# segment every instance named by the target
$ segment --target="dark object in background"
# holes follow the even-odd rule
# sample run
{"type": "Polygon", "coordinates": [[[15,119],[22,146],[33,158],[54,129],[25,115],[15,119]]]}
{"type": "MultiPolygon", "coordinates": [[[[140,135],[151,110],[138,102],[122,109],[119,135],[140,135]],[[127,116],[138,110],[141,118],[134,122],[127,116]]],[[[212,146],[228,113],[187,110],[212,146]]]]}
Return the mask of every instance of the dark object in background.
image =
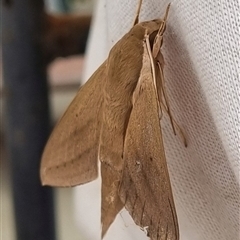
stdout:
{"type": "Polygon", "coordinates": [[[65,57],[70,55],[79,54],[83,54],[85,51],[86,44],[88,36],[91,20],[91,16],[85,16],[63,15],[65,14],[59,15],[55,15],[45,14],[45,25],[43,34],[41,39],[43,54],[47,64],[53,60],[58,57],[65,57]]]}
{"type": "Polygon", "coordinates": [[[5,7],[10,7],[12,3],[12,1],[10,0],[3,0],[3,5],[7,6],[5,7]]]}
{"type": "Polygon", "coordinates": [[[6,142],[7,154],[9,158],[12,181],[14,204],[14,210],[17,240],[55,240],[55,230],[52,189],[43,187],[41,185],[39,177],[39,167],[42,151],[49,134],[50,124],[49,117],[48,92],[46,74],[46,65],[44,62],[43,55],[39,41],[41,37],[44,12],[44,5],[42,0],[13,0],[10,5],[3,5],[2,10],[2,32],[3,36],[2,41],[4,82],[6,106],[4,113],[5,121],[4,133],[6,137],[6,142]]]}

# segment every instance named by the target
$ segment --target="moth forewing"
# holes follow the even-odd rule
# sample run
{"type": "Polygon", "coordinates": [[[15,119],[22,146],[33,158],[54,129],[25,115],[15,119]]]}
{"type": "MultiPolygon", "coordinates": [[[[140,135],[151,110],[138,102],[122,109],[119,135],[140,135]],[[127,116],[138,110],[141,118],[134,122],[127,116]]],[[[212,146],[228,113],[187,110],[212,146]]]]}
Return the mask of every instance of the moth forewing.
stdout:
{"type": "Polygon", "coordinates": [[[42,156],[40,172],[41,180],[43,185],[59,186],[61,187],[79,185],[96,179],[98,174],[98,169],[97,162],[100,130],[101,112],[103,99],[102,94],[102,90],[106,80],[106,63],[104,62],[84,86],[80,88],[76,96],[56,126],[49,139],[45,148],[42,156]]]}
{"type": "Polygon", "coordinates": [[[101,130],[99,153],[99,158],[101,162],[102,190],[102,209],[101,213],[102,233],[104,235],[120,210],[123,206],[118,194],[118,189],[122,174],[123,164],[122,154],[124,138],[128,121],[132,106],[131,98],[139,76],[142,62],[142,39],[144,35],[144,29],[138,26],[135,26],[111,49],[108,59],[107,78],[104,91],[103,116],[101,130]],[[128,67],[132,71],[125,71],[128,67]]]}
{"type": "Polygon", "coordinates": [[[152,67],[148,51],[145,44],[143,58],[143,64],[137,86],[133,94],[134,102],[126,132],[123,155],[124,163],[123,175],[119,190],[119,195],[125,206],[136,223],[147,230],[149,237],[153,240],[158,240],[162,239],[171,240],[179,240],[179,235],[178,224],[174,205],[173,198],[169,176],[166,161],[159,118],[159,114],[158,99],[155,86],[153,80],[152,67]]]}

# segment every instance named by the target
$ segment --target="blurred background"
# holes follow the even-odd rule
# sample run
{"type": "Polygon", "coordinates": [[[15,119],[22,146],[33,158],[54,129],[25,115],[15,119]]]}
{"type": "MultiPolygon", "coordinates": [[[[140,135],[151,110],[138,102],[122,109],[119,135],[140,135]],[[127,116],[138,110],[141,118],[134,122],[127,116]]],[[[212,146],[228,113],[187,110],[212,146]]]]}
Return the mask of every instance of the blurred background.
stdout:
{"type": "Polygon", "coordinates": [[[84,65],[84,55],[91,22],[91,18],[96,0],[36,0],[33,5],[31,0],[2,0],[1,48],[0,81],[0,162],[1,166],[0,201],[0,240],[60,240],[71,239],[81,240],[81,234],[76,226],[73,207],[72,188],[59,189],[41,188],[39,177],[39,165],[42,150],[53,126],[74,97],[81,83],[81,77],[84,65]]]}

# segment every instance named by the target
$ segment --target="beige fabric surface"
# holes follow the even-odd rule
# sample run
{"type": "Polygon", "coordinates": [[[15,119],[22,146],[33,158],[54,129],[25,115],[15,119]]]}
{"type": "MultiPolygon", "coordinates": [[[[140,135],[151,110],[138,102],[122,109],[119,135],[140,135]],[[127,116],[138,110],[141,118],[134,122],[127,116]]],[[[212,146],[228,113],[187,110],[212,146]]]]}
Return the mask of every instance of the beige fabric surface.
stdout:
{"type": "MultiPolygon", "coordinates": [[[[165,81],[173,115],[185,132],[188,142],[188,148],[184,147],[181,138],[173,135],[167,116],[161,122],[168,166],[170,174],[179,222],[181,240],[240,240],[239,224],[240,216],[239,164],[240,160],[240,97],[239,68],[239,8],[238,1],[172,0],[166,31],[164,36],[163,53],[165,60],[165,81]]],[[[106,58],[110,49],[131,27],[138,4],[138,0],[98,0],[88,46],[85,80],[87,79],[106,58]]],[[[100,178],[98,181],[76,188],[75,195],[76,218],[84,240],[95,240],[100,239],[100,178]]],[[[125,209],[118,216],[106,236],[105,240],[143,240],[148,239],[143,232],[133,223],[125,209]]],[[[168,2],[164,0],[143,0],[143,4],[140,19],[147,20],[162,17],[168,2]]]]}

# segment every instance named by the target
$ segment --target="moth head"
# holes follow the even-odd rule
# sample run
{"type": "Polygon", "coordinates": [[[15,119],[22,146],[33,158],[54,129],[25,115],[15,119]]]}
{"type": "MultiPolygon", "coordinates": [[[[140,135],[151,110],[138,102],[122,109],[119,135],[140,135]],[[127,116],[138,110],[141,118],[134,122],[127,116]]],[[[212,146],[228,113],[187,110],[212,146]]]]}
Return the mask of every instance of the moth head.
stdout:
{"type": "Polygon", "coordinates": [[[166,23],[170,7],[170,3],[169,3],[166,9],[163,19],[157,19],[145,22],[139,23],[144,29],[145,27],[145,36],[148,35],[149,37],[150,42],[151,46],[154,46],[155,50],[158,49],[158,51],[159,51],[162,45],[163,39],[163,35],[165,31],[166,27],[166,23]]]}
{"type": "MultiPolygon", "coordinates": [[[[155,19],[150,21],[146,21],[136,24],[138,25],[145,29],[146,33],[151,34],[154,32],[158,32],[160,28],[162,28],[163,25],[165,25],[167,24],[164,24],[164,20],[160,19],[155,19]]],[[[166,27],[164,27],[163,32],[164,32],[166,27]]]]}
{"type": "Polygon", "coordinates": [[[151,47],[152,47],[155,39],[157,35],[161,38],[160,43],[160,47],[162,46],[163,38],[162,38],[164,31],[165,33],[166,26],[166,22],[164,20],[158,19],[156,19],[154,20],[142,22],[138,24],[144,31],[145,36],[148,35],[149,37],[151,47]]]}

